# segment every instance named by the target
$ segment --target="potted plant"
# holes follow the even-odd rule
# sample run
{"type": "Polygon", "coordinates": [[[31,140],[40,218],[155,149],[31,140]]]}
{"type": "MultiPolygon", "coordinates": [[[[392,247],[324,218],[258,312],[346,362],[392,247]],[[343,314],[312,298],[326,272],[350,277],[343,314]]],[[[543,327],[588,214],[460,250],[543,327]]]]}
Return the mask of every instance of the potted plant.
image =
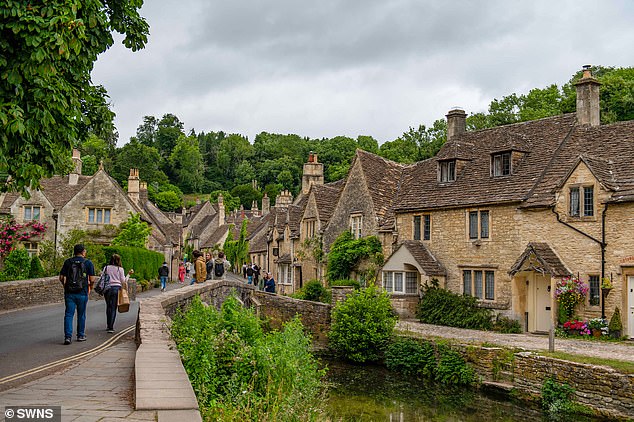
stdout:
{"type": "Polygon", "coordinates": [[[610,292],[613,288],[612,280],[608,277],[604,277],[601,281],[601,289],[603,297],[606,298],[610,292]]]}
{"type": "Polygon", "coordinates": [[[583,302],[589,290],[589,286],[573,276],[567,276],[558,281],[555,292],[555,297],[559,306],[560,316],[560,320],[567,321],[573,317],[575,308],[578,304],[583,302]]]}
{"type": "Polygon", "coordinates": [[[588,321],[588,326],[591,330],[594,337],[601,337],[604,333],[607,334],[607,328],[608,326],[607,321],[602,318],[593,318],[588,321]]]}
{"type": "Polygon", "coordinates": [[[611,318],[608,326],[609,330],[610,337],[617,339],[621,337],[622,328],[622,324],[620,310],[617,306],[611,318]]]}

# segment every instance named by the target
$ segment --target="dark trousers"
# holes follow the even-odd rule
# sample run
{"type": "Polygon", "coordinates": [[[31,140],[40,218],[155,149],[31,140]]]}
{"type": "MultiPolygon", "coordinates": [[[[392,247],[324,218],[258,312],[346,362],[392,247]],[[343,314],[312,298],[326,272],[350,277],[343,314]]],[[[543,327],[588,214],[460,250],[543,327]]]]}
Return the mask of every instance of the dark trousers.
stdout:
{"type": "Polygon", "coordinates": [[[119,286],[111,286],[104,294],[104,299],[106,303],[106,311],[107,329],[114,329],[114,325],[116,317],[117,312],[118,300],[118,295],[120,288],[119,286]]]}

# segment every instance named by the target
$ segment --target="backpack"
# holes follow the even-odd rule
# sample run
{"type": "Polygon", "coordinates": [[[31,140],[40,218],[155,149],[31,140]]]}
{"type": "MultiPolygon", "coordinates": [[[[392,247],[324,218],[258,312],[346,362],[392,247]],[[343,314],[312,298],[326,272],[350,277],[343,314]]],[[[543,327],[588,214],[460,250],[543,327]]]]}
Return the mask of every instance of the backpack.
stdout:
{"type": "Polygon", "coordinates": [[[94,287],[94,290],[97,294],[102,295],[110,288],[110,276],[108,275],[106,270],[107,266],[103,268],[103,270],[101,275],[94,287]]]}
{"type": "Polygon", "coordinates": [[[87,283],[86,268],[83,260],[81,261],[71,261],[69,275],[66,282],[66,287],[68,292],[75,293],[81,292],[87,283]]]}
{"type": "Polygon", "coordinates": [[[220,262],[216,262],[214,265],[214,272],[215,276],[220,277],[223,275],[224,271],[224,263],[220,262]]]}

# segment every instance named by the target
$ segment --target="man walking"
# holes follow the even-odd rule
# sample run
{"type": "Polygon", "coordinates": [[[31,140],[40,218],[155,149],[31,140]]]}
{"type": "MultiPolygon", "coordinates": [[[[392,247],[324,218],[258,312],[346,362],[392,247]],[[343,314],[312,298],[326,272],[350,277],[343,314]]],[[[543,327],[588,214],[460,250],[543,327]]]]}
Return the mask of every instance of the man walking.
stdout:
{"type": "Polygon", "coordinates": [[[89,291],[95,277],[94,265],[90,260],[85,258],[87,252],[83,244],[78,244],[74,246],[74,257],[66,259],[58,277],[64,288],[65,311],[64,322],[64,345],[70,345],[72,341],[73,327],[73,319],[76,311],[77,313],[77,341],[86,341],[85,333],[86,311],[89,291]]]}
{"type": "Polygon", "coordinates": [[[206,279],[206,264],[205,259],[202,252],[195,250],[193,254],[195,258],[195,283],[203,283],[206,279]]]}
{"type": "Polygon", "coordinates": [[[166,286],[168,279],[169,273],[169,269],[166,261],[165,260],[160,268],[159,266],[158,273],[160,278],[161,288],[161,292],[163,292],[166,290],[166,286]]]}

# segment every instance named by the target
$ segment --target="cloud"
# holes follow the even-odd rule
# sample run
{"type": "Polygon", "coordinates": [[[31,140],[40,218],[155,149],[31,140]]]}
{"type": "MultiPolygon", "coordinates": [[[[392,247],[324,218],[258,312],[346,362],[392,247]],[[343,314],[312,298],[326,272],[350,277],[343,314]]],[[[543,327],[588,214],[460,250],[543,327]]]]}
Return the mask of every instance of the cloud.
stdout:
{"type": "Polygon", "coordinates": [[[533,88],[565,83],[584,63],[629,67],[634,61],[633,3],[626,1],[558,1],[510,2],[498,0],[488,2],[397,0],[325,0],[318,2],[299,2],[291,0],[234,0],[229,2],[202,0],[184,0],[176,4],[165,0],[146,2],[142,12],[152,27],[147,48],[135,54],[118,45],[101,56],[93,73],[93,82],[105,85],[111,97],[122,144],[132,136],[145,115],[175,114],[190,128],[200,131],[221,130],[253,136],[261,131],[292,133],[313,137],[372,135],[381,142],[394,139],[413,125],[430,124],[458,104],[469,112],[484,111],[492,99],[533,88]]]}

